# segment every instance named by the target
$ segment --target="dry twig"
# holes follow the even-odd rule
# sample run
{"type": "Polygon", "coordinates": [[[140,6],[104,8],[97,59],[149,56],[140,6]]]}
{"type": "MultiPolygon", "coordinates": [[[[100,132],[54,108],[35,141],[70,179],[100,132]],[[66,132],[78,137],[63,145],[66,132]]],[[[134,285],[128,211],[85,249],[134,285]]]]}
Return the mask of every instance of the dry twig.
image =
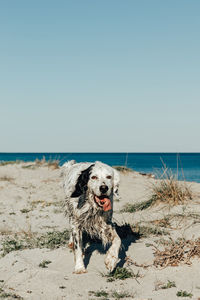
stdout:
{"type": "Polygon", "coordinates": [[[159,250],[155,245],[154,247],[155,251],[154,253],[155,257],[154,264],[156,267],[160,267],[164,268],[168,266],[177,266],[181,264],[181,263],[191,265],[191,258],[193,258],[196,256],[200,258],[200,238],[199,238],[195,240],[190,240],[180,239],[177,241],[169,241],[163,251],[159,250]]]}

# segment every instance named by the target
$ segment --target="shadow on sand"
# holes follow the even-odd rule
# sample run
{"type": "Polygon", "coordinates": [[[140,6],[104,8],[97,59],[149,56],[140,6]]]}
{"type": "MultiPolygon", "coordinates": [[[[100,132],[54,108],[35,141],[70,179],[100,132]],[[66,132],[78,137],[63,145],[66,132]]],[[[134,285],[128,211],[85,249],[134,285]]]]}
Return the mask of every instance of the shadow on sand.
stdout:
{"type": "MultiPolygon", "coordinates": [[[[128,251],[129,246],[137,240],[141,238],[142,237],[138,233],[134,233],[130,225],[129,224],[125,224],[120,226],[115,223],[114,226],[118,234],[121,239],[122,243],[119,255],[120,260],[117,266],[121,267],[124,265],[126,256],[126,252],[128,251]]],[[[97,251],[102,254],[106,254],[107,250],[109,249],[110,245],[106,247],[103,246],[101,240],[97,239],[91,239],[87,234],[83,234],[83,246],[85,249],[85,255],[84,262],[86,269],[88,265],[93,252],[97,251]],[[89,244],[87,247],[85,245],[89,244]]]]}

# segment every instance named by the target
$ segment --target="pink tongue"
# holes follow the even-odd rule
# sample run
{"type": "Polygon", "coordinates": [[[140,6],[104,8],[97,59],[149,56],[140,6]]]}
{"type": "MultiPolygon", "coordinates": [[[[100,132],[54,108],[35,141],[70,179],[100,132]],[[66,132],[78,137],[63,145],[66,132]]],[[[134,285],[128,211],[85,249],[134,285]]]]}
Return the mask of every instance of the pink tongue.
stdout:
{"type": "Polygon", "coordinates": [[[107,211],[111,210],[112,206],[111,208],[111,202],[109,198],[106,198],[100,199],[97,197],[95,197],[95,199],[98,205],[102,207],[103,207],[104,212],[105,211],[107,211]]]}

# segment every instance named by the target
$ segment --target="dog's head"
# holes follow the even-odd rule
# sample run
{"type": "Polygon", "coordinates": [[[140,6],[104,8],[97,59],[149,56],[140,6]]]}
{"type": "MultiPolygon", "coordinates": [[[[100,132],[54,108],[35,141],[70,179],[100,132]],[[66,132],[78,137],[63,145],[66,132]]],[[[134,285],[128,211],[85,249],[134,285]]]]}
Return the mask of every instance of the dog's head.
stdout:
{"type": "Polygon", "coordinates": [[[97,163],[90,165],[87,169],[82,171],[78,178],[76,183],[74,192],[72,193],[71,197],[78,197],[87,192],[93,195],[94,201],[100,206],[105,207],[109,207],[109,200],[111,200],[113,193],[117,192],[119,181],[119,176],[117,172],[111,167],[107,165],[100,162],[95,162],[97,163]],[[108,203],[105,206],[104,203],[108,203]]]}

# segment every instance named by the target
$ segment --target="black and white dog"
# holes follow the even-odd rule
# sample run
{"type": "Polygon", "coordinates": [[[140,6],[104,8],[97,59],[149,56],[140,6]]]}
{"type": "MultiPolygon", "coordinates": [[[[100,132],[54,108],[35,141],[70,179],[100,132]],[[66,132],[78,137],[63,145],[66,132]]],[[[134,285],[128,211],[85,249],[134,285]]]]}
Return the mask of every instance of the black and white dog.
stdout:
{"type": "Polygon", "coordinates": [[[104,245],[111,244],[111,246],[106,254],[105,263],[108,270],[111,271],[115,268],[118,261],[118,257],[121,241],[113,226],[111,221],[113,212],[113,196],[118,196],[119,178],[119,173],[111,167],[98,161],[94,163],[77,163],[73,160],[63,164],[64,190],[66,195],[65,206],[66,212],[69,217],[71,232],[71,236],[69,246],[74,250],[75,264],[75,273],[80,274],[86,272],[83,260],[82,235],[84,231],[92,237],[96,237],[101,239],[104,245]]]}

